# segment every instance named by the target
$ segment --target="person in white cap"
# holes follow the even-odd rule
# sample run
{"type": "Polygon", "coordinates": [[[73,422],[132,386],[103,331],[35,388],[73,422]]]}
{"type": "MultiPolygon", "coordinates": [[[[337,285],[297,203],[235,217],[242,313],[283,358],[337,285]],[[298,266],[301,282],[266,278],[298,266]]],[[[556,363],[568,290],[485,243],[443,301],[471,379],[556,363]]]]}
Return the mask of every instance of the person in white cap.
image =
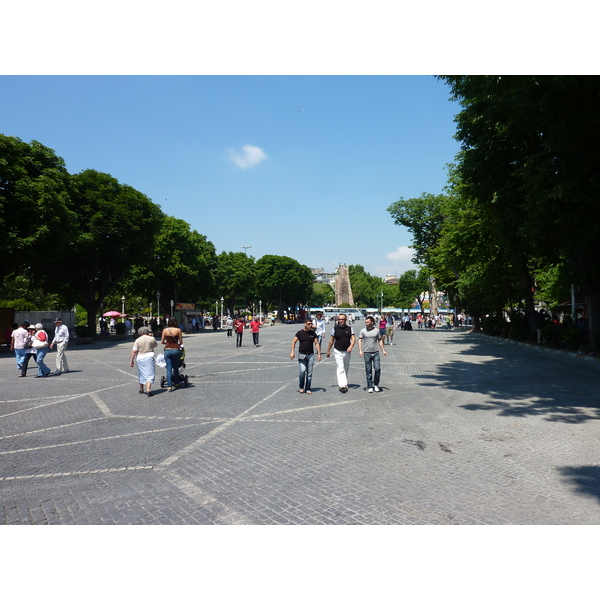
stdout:
{"type": "Polygon", "coordinates": [[[69,339],[69,331],[67,326],[62,323],[62,320],[59,316],[54,322],[56,327],[53,340],[49,347],[52,349],[55,344],[57,348],[56,363],[56,370],[53,375],[58,375],[69,372],[68,363],[65,354],[69,339]]]}

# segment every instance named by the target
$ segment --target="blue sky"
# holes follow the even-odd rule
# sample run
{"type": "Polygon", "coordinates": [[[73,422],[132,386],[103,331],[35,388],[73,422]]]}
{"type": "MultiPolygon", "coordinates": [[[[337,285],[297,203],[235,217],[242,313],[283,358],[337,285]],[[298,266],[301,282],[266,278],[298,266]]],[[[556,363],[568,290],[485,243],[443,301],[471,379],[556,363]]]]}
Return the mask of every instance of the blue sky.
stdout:
{"type": "Polygon", "coordinates": [[[253,246],[247,251],[257,259],[266,254],[287,255],[306,265],[333,270],[338,263],[362,264],[369,273],[382,276],[414,268],[410,261],[410,234],[394,224],[386,208],[400,197],[410,198],[425,192],[440,193],[446,181],[445,165],[452,161],[458,149],[453,118],[459,106],[449,100],[448,86],[430,76],[366,76],[0,76],[0,132],[29,142],[34,139],[54,149],[72,173],[90,168],[105,172],[138,189],[160,205],[166,213],[183,219],[214,243],[217,251],[241,251],[240,246],[253,246]]]}

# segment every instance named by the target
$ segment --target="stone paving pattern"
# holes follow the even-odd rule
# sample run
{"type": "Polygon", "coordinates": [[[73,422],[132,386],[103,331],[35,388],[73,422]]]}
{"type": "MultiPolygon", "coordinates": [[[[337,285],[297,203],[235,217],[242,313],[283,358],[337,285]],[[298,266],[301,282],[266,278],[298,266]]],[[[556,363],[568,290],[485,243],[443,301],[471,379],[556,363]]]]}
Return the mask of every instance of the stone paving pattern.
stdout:
{"type": "MultiPolygon", "coordinates": [[[[0,524],[600,524],[600,364],[460,331],[398,331],[382,362],[382,392],[367,394],[363,364],[356,347],[351,360],[348,394],[337,391],[334,357],[315,364],[312,395],[297,393],[297,362],[289,359],[290,341],[301,325],[279,325],[261,329],[259,348],[253,347],[251,333],[246,331],[241,349],[223,332],[207,331],[185,337],[190,387],[168,393],[157,381],[153,398],[138,394],[137,369],[128,367],[132,342],[68,347],[70,373],[38,380],[33,368],[26,379],[19,379],[13,355],[0,354],[0,524]]],[[[50,352],[45,362],[53,368],[55,352],[50,352]]]]}

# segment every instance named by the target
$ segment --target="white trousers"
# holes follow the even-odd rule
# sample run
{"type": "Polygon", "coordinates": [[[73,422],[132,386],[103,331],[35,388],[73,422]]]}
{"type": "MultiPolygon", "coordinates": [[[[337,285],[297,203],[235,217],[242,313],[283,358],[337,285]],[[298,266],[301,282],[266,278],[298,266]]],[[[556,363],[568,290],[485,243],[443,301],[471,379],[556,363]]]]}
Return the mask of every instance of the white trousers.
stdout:
{"type": "Polygon", "coordinates": [[[337,379],[339,387],[346,387],[348,383],[347,375],[349,370],[349,366],[351,354],[347,352],[338,350],[334,348],[334,356],[336,361],[337,369],[337,379]]]}

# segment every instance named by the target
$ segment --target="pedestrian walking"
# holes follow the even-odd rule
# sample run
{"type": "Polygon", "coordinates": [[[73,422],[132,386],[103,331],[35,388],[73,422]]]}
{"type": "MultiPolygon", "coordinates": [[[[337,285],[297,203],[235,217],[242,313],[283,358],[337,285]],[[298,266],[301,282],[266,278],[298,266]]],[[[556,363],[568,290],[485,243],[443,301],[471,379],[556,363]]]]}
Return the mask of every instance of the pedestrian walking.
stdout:
{"type": "Polygon", "coordinates": [[[250,323],[250,328],[252,332],[253,339],[253,343],[255,347],[258,347],[259,335],[259,331],[261,327],[259,319],[257,315],[250,323]]]}
{"type": "Polygon", "coordinates": [[[36,331],[32,344],[32,347],[36,349],[36,360],[38,368],[38,373],[37,377],[46,377],[50,374],[51,370],[44,362],[44,359],[49,350],[48,335],[43,328],[42,322],[35,325],[36,331]]]}
{"type": "Polygon", "coordinates": [[[394,345],[393,340],[395,328],[395,324],[394,317],[389,313],[387,317],[386,330],[386,340],[389,345],[394,345]]]}
{"type": "Polygon", "coordinates": [[[386,316],[382,314],[378,324],[379,330],[379,332],[382,338],[385,342],[386,331],[387,325],[387,321],[386,316]]]}
{"type": "Polygon", "coordinates": [[[68,364],[65,353],[69,340],[69,331],[67,326],[62,323],[62,319],[59,317],[54,320],[55,326],[54,338],[49,348],[52,350],[55,344],[57,349],[56,362],[56,370],[53,375],[58,375],[69,372],[68,364]]]}
{"type": "Polygon", "coordinates": [[[163,329],[161,337],[161,343],[165,345],[164,354],[166,365],[167,388],[168,392],[172,392],[174,388],[177,388],[179,384],[179,369],[181,361],[181,349],[183,346],[183,339],[182,332],[178,325],[177,320],[173,317],[168,318],[168,325],[163,329]]]}
{"type": "MultiPolygon", "coordinates": [[[[28,323],[23,322],[15,328],[13,330],[11,336],[10,350],[15,352],[15,354],[17,369],[22,370],[26,352],[25,344],[28,334],[27,329],[28,323]]],[[[16,324],[12,326],[15,327],[16,324]]]]}
{"type": "Polygon", "coordinates": [[[242,347],[242,340],[245,324],[243,317],[239,316],[236,320],[234,325],[236,334],[236,347],[242,347]]]}
{"type": "Polygon", "coordinates": [[[447,331],[448,330],[452,329],[452,315],[450,314],[446,314],[445,318],[447,331]]]}
{"type": "Polygon", "coordinates": [[[151,328],[147,326],[142,326],[137,331],[139,337],[135,340],[131,356],[130,366],[134,367],[134,359],[137,358],[138,376],[140,386],[139,393],[141,394],[145,393],[148,397],[152,397],[151,386],[155,378],[155,356],[154,349],[159,345],[154,337],[151,328]]]}
{"type": "Polygon", "coordinates": [[[36,329],[34,325],[30,325],[27,329],[28,334],[25,343],[25,352],[26,352],[21,373],[18,377],[26,377],[28,366],[29,360],[33,357],[35,363],[37,363],[37,349],[33,347],[33,340],[35,339],[35,335],[36,329]]]}
{"type": "Polygon", "coordinates": [[[292,341],[291,348],[290,359],[293,360],[295,356],[295,346],[299,341],[298,365],[299,363],[299,393],[303,393],[312,394],[311,388],[315,346],[317,351],[318,361],[321,361],[321,349],[317,334],[313,327],[313,323],[311,319],[307,318],[304,323],[304,329],[298,331],[292,341]]]}
{"type": "Polygon", "coordinates": [[[340,391],[345,394],[348,390],[348,375],[351,352],[354,346],[356,339],[352,328],[347,325],[347,317],[343,314],[339,314],[337,323],[332,330],[326,355],[329,359],[331,352],[333,346],[337,369],[337,380],[340,391]]]}
{"type": "Polygon", "coordinates": [[[324,318],[322,312],[317,312],[316,317],[312,322],[313,323],[313,327],[317,335],[318,339],[319,345],[322,346],[322,342],[326,332],[326,322],[324,318]]]}
{"type": "Polygon", "coordinates": [[[369,393],[380,391],[379,387],[381,370],[379,348],[381,348],[384,356],[387,356],[384,346],[384,342],[380,334],[380,330],[376,329],[374,319],[368,316],[365,320],[366,327],[360,330],[358,338],[359,355],[364,358],[367,387],[369,393]]]}
{"type": "Polygon", "coordinates": [[[233,325],[233,320],[231,316],[227,316],[226,323],[227,338],[228,337],[232,337],[233,325]]]}

